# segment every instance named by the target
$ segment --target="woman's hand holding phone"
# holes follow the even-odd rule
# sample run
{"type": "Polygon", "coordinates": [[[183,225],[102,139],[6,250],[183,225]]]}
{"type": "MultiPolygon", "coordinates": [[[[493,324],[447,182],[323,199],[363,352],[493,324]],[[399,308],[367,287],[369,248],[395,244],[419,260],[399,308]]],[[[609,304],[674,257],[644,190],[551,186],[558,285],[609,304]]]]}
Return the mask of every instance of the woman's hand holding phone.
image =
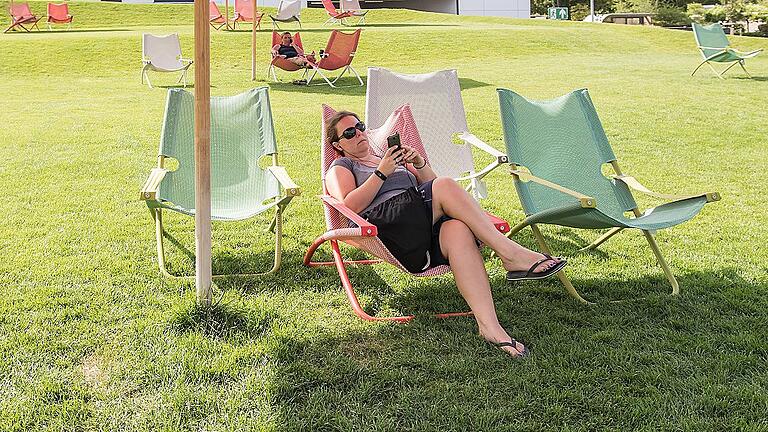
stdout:
{"type": "Polygon", "coordinates": [[[384,154],[377,168],[380,172],[387,176],[393,173],[400,162],[401,152],[401,148],[396,146],[388,148],[384,154]]]}

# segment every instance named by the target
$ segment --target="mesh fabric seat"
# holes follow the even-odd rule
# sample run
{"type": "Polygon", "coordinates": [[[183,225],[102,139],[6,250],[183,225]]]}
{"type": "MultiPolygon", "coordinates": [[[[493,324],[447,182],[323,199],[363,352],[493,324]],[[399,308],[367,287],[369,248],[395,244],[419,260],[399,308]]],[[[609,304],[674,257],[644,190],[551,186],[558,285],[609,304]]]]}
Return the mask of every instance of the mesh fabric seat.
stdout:
{"type": "Polygon", "coordinates": [[[403,74],[377,67],[369,67],[366,97],[366,119],[371,127],[379,127],[394,109],[406,102],[410,105],[420,131],[425,148],[430,157],[432,169],[439,175],[470,182],[468,189],[477,199],[487,197],[485,185],[481,179],[495,168],[507,162],[506,154],[495,149],[470,133],[466,120],[458,76],[456,70],[446,70],[423,74],[403,74]],[[494,157],[494,161],[481,170],[476,172],[472,152],[472,145],[494,157]],[[464,141],[464,145],[454,145],[453,140],[455,135],[464,141]]]}
{"type": "MultiPolygon", "coordinates": [[[[609,232],[585,249],[593,249],[622,229],[633,228],[642,230],[673,287],[673,294],[678,293],[678,285],[659,251],[653,236],[653,231],[674,226],[693,218],[707,202],[719,200],[717,192],[686,196],[674,196],[651,192],[632,177],[622,174],[587,91],[578,90],[551,101],[531,101],[509,90],[498,90],[505,141],[518,195],[527,218],[510,232],[510,236],[530,224],[543,250],[550,252],[536,225],[542,223],[588,229],[611,228],[609,232]],[[663,199],[673,200],[641,213],[629,188],[663,199]],[[604,164],[610,164],[616,174],[610,177],[604,176],[601,171],[604,164]],[[635,217],[627,217],[625,212],[631,212],[635,217]]],[[[571,294],[584,302],[561,271],[561,278],[571,294]]]]}
{"type": "Polygon", "coordinates": [[[9,13],[11,17],[11,25],[5,29],[4,33],[14,30],[21,29],[28,32],[35,28],[39,29],[37,23],[41,18],[33,14],[30,9],[28,3],[13,2],[9,4],[9,13]]]}
{"type": "Polygon", "coordinates": [[[178,83],[182,82],[186,88],[186,80],[187,72],[193,61],[182,57],[180,43],[178,34],[172,34],[164,36],[158,36],[150,34],[142,34],[142,58],[143,68],[141,73],[142,83],[146,80],[149,87],[153,88],[147,71],[168,72],[174,72],[181,71],[181,75],[177,82],[178,83]]]}
{"type": "Polygon", "coordinates": [[[694,22],[692,24],[697,46],[701,53],[703,60],[694,70],[691,75],[693,76],[702,65],[707,64],[710,68],[719,78],[723,79],[723,74],[737,64],[742,68],[747,75],[751,77],[744,65],[745,60],[757,56],[763,49],[747,52],[743,52],[730,48],[730,44],[720,24],[716,23],[708,25],[702,25],[694,22]],[[711,63],[731,63],[728,67],[720,73],[713,67],[711,63]]]}
{"type": "Polygon", "coordinates": [[[254,18],[254,7],[253,0],[235,0],[235,11],[232,19],[233,27],[236,28],[238,23],[252,23],[256,19],[256,28],[260,29],[260,22],[264,14],[257,10],[254,18]]]}
{"type": "Polygon", "coordinates": [[[326,83],[332,87],[338,87],[334,84],[348,71],[354,74],[358,81],[360,86],[365,85],[359,75],[351,65],[357,50],[361,33],[360,28],[352,33],[346,33],[335,30],[332,31],[324,52],[319,61],[315,63],[311,62],[309,63],[313,70],[312,73],[307,81],[307,85],[312,85],[310,84],[316,75],[320,75],[326,83]],[[333,71],[342,69],[341,73],[332,81],[327,78],[323,71],[333,71]]]}
{"type": "Polygon", "coordinates": [[[281,0],[278,6],[278,10],[276,15],[270,15],[270,19],[272,20],[273,29],[279,29],[278,22],[287,23],[295,21],[299,24],[299,28],[301,28],[301,20],[300,16],[301,12],[301,0],[281,0]]]}
{"type": "MultiPolygon", "coordinates": [[[[391,253],[377,235],[377,227],[371,224],[341,202],[328,194],[325,182],[326,174],[334,160],[339,156],[331,144],[325,140],[327,123],[336,111],[323,104],[323,121],[321,159],[321,175],[323,186],[323,193],[320,197],[323,201],[327,231],[315,240],[308,250],[304,258],[304,264],[311,267],[326,266],[335,266],[338,272],[346,293],[355,313],[361,318],[367,320],[384,320],[406,322],[414,318],[412,315],[395,317],[373,317],[364,311],[358,300],[346,270],[346,264],[372,264],[383,262],[390,264],[405,272],[409,272],[391,253]],[[339,245],[340,241],[373,255],[377,260],[348,260],[343,258],[339,245]],[[326,262],[312,262],[315,251],[326,242],[330,243],[334,261],[326,262]],[[356,227],[351,227],[349,221],[355,222],[356,227]]],[[[429,162],[429,157],[422,147],[409,106],[398,107],[399,121],[395,124],[387,124],[387,134],[393,131],[399,132],[405,143],[412,146],[429,162]]],[[[409,273],[421,277],[440,275],[451,271],[448,265],[441,265],[419,273],[409,273]]],[[[509,228],[507,222],[488,214],[489,218],[500,232],[507,232],[509,228]]],[[[449,313],[434,315],[440,318],[463,315],[468,313],[449,313]]],[[[371,143],[372,146],[380,145],[379,151],[383,152],[386,145],[386,139],[378,143],[371,143]]]]}
{"type": "MultiPolygon", "coordinates": [[[[272,209],[276,211],[271,229],[276,228],[275,264],[270,272],[276,271],[280,264],[280,242],[283,210],[295,195],[301,194],[299,188],[292,182],[283,168],[277,165],[277,149],[267,88],[262,87],[231,97],[211,97],[211,219],[217,221],[232,221],[246,219],[272,209]],[[272,166],[261,168],[258,160],[264,156],[272,156],[272,166]]],[[[153,170],[142,191],[142,196],[156,221],[159,262],[162,273],[170,276],[165,267],[163,244],[162,210],[167,209],[191,216],[195,215],[194,142],[194,95],[181,89],[171,89],[168,95],[160,146],[158,168],[153,170]],[[172,171],[165,168],[165,161],[170,158],[178,161],[178,168],[172,171]]]]}

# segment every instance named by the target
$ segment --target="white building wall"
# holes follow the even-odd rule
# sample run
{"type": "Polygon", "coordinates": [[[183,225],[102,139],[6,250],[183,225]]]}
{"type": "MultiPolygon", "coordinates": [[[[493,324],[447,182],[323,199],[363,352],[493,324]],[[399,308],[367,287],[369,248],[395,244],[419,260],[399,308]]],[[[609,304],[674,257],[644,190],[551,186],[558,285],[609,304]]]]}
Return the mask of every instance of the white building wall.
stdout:
{"type": "Polygon", "coordinates": [[[530,18],[530,0],[458,0],[459,4],[459,15],[496,16],[526,18],[530,18]]]}

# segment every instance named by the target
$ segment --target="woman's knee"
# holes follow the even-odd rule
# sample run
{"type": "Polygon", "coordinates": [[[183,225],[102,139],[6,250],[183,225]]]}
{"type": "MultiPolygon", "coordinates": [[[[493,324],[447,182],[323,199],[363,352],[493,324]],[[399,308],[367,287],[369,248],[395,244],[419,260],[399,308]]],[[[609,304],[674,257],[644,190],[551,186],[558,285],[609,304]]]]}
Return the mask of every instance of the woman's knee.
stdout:
{"type": "Polygon", "coordinates": [[[449,177],[439,176],[433,180],[433,184],[432,185],[433,189],[444,190],[448,190],[463,189],[455,180],[449,177]]]}
{"type": "Polygon", "coordinates": [[[463,222],[456,219],[452,219],[443,223],[440,230],[440,238],[441,244],[448,246],[466,247],[475,244],[475,239],[474,235],[468,226],[463,222]]]}

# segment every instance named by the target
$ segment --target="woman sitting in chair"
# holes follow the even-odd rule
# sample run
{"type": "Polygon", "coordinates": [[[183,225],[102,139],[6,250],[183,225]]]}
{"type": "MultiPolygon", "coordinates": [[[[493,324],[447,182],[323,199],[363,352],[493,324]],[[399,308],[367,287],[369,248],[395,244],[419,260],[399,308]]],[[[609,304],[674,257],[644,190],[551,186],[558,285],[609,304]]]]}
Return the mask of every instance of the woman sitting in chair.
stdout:
{"type": "Polygon", "coordinates": [[[475,200],[454,179],[437,176],[423,157],[412,147],[405,145],[391,145],[381,157],[376,155],[369,144],[365,126],[353,112],[341,111],[329,120],[326,138],[341,156],[332,163],[325,180],[328,193],[378,227],[378,235],[390,251],[406,269],[414,273],[449,263],[459,290],[473,312],[483,338],[514,357],[524,356],[528,352],[523,344],[510,337],[498,321],[488,278],[478,246],[478,240],[493,249],[501,259],[509,280],[543,279],[557,273],[566,265],[566,261],[528,250],[499,233],[475,200]]]}
{"type": "Polygon", "coordinates": [[[279,56],[301,67],[306,67],[310,61],[314,61],[313,53],[308,56],[306,56],[302,48],[293,43],[293,39],[290,32],[284,32],[281,36],[281,43],[274,45],[271,50],[273,57],[279,56]]]}

